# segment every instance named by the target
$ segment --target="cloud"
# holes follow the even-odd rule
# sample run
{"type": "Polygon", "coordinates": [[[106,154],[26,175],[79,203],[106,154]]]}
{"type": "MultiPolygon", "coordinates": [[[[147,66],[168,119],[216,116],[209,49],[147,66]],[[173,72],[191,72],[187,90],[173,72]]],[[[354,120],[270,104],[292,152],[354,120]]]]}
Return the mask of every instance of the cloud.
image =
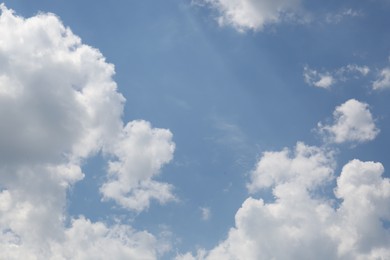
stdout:
{"type": "MultiPolygon", "coordinates": [[[[347,163],[342,169],[337,179],[335,173],[336,166],[335,151],[325,147],[309,146],[299,141],[293,149],[284,148],[280,151],[268,151],[264,152],[251,173],[247,188],[252,196],[247,198],[235,215],[235,225],[230,229],[226,238],[210,250],[198,249],[195,255],[190,253],[178,255],[177,260],[258,259],[386,259],[390,257],[390,229],[388,225],[390,218],[390,180],[383,177],[384,167],[380,162],[365,162],[355,159],[347,163]],[[274,198],[266,200],[254,197],[258,194],[264,194],[269,190],[274,198]]],[[[335,109],[335,125],[322,127],[332,132],[331,137],[338,141],[370,141],[378,132],[374,124],[367,104],[351,99],[335,109]]]]}
{"type": "Polygon", "coordinates": [[[363,162],[355,159],[343,167],[340,177],[337,180],[337,187],[334,194],[343,201],[338,211],[338,218],[339,224],[329,229],[329,233],[333,238],[338,240],[338,254],[347,254],[353,251],[352,258],[364,258],[358,255],[369,256],[364,259],[386,259],[390,257],[390,250],[388,246],[390,242],[390,234],[389,229],[384,226],[384,221],[390,221],[390,209],[389,205],[390,199],[390,182],[388,178],[381,178],[385,168],[381,163],[367,162],[363,162]]]}
{"type": "Polygon", "coordinates": [[[100,222],[92,222],[84,217],[72,218],[65,212],[67,188],[84,178],[81,166],[84,161],[100,152],[110,160],[107,181],[101,188],[105,198],[111,198],[126,208],[138,211],[146,209],[153,198],[162,203],[175,199],[171,185],[153,180],[160,172],[160,168],[171,160],[174,152],[174,144],[169,130],[153,128],[146,121],[134,121],[124,124],[121,118],[125,99],[117,90],[117,85],[113,80],[114,66],[108,63],[98,50],[86,45],[53,14],[41,14],[25,19],[16,15],[2,4],[0,19],[0,112],[1,129],[0,140],[0,250],[6,259],[83,259],[87,256],[96,259],[128,259],[140,255],[147,259],[155,259],[158,254],[156,248],[159,241],[147,232],[134,231],[129,225],[110,225],[100,222]],[[111,184],[119,188],[116,194],[109,193],[111,184]]]}
{"type": "Polygon", "coordinates": [[[372,86],[374,90],[378,90],[383,89],[390,88],[390,68],[385,68],[380,71],[378,79],[374,81],[372,86]]]}
{"type": "Polygon", "coordinates": [[[141,211],[148,208],[151,198],[163,203],[176,199],[172,193],[172,185],[155,181],[152,178],[159,173],[160,168],[172,159],[175,144],[171,141],[172,137],[171,131],[164,129],[153,129],[147,121],[134,121],[127,124],[119,141],[110,152],[115,155],[119,160],[109,162],[109,179],[100,189],[105,199],[114,199],[117,203],[126,208],[133,209],[137,211],[141,211]]]}
{"type": "Polygon", "coordinates": [[[246,29],[255,30],[262,30],[266,25],[278,23],[285,19],[300,8],[300,0],[279,0],[275,1],[267,0],[199,0],[195,2],[205,3],[216,9],[220,14],[218,21],[220,25],[230,25],[241,31],[246,29]]]}
{"type": "Polygon", "coordinates": [[[140,256],[144,259],[156,259],[156,252],[152,249],[157,248],[157,241],[152,235],[146,232],[139,232],[135,231],[130,227],[126,225],[116,225],[109,227],[100,222],[93,223],[85,218],[80,218],[72,221],[70,228],[66,230],[64,240],[61,244],[56,244],[52,245],[55,257],[64,257],[67,259],[106,259],[110,258],[115,259],[141,259],[140,256]]]}
{"type": "Polygon", "coordinates": [[[343,19],[350,17],[359,17],[363,16],[363,13],[360,11],[355,10],[351,9],[347,9],[334,13],[330,13],[326,15],[326,22],[332,24],[336,24],[340,23],[343,19]]]}
{"type": "Polygon", "coordinates": [[[321,88],[330,89],[332,85],[334,85],[339,82],[344,82],[351,79],[356,79],[367,76],[370,71],[369,66],[361,66],[354,64],[349,64],[339,68],[333,71],[324,71],[320,72],[307,66],[304,67],[304,73],[303,71],[304,80],[307,84],[313,86],[321,88]]]}
{"type": "Polygon", "coordinates": [[[333,76],[328,73],[319,73],[318,71],[308,68],[310,67],[305,66],[304,68],[304,72],[303,74],[305,82],[309,85],[315,86],[316,87],[328,89],[329,88],[335,83],[335,80],[333,76]]]}
{"type": "Polygon", "coordinates": [[[10,172],[1,171],[1,175],[12,174],[13,178],[1,183],[3,187],[8,187],[0,193],[0,249],[2,257],[9,259],[104,259],[112,257],[116,259],[134,258],[141,255],[146,259],[156,259],[158,254],[157,249],[160,243],[152,234],[144,231],[135,231],[130,226],[117,224],[109,226],[102,222],[92,222],[84,217],[72,218],[70,227],[67,223],[67,217],[64,211],[66,200],[66,187],[62,184],[67,183],[61,175],[67,174],[77,176],[81,176],[81,169],[75,166],[63,166],[47,167],[37,166],[33,168],[24,168],[18,167],[18,171],[10,172]]]}
{"type": "Polygon", "coordinates": [[[297,143],[294,154],[289,156],[288,149],[277,152],[266,152],[260,159],[256,168],[252,173],[252,178],[249,186],[253,192],[262,189],[271,189],[274,196],[274,201],[267,202],[262,199],[250,197],[245,200],[235,216],[235,226],[230,229],[227,238],[209,251],[199,250],[195,256],[190,254],[179,255],[176,259],[249,259],[386,259],[390,257],[388,246],[390,242],[390,230],[382,222],[390,220],[390,180],[382,177],[384,169],[380,163],[368,162],[353,160],[346,164],[337,180],[334,195],[322,193],[323,187],[332,185],[334,166],[334,160],[330,154],[322,148],[308,146],[302,143],[297,143]],[[334,200],[335,196],[340,200],[339,204],[334,200]]]}
{"type": "Polygon", "coordinates": [[[110,258],[117,259],[156,259],[156,252],[153,248],[157,248],[157,241],[152,235],[146,232],[140,232],[134,231],[131,227],[124,225],[114,225],[108,228],[103,222],[97,222],[93,223],[83,217],[72,220],[71,226],[56,240],[53,239],[49,240],[41,238],[32,246],[32,241],[27,247],[25,241],[21,242],[21,237],[9,231],[2,235],[1,239],[0,248],[2,255],[5,259],[106,259],[110,258]]]}
{"type": "Polygon", "coordinates": [[[194,256],[190,253],[182,254],[178,254],[175,258],[175,260],[202,260],[206,258],[207,252],[207,251],[203,249],[199,249],[196,254],[196,256],[194,256]]]}
{"type": "Polygon", "coordinates": [[[346,81],[349,77],[353,77],[357,78],[360,76],[367,76],[370,71],[370,68],[367,66],[361,66],[354,64],[348,64],[348,65],[338,68],[335,73],[341,80],[346,81]]]}
{"type": "Polygon", "coordinates": [[[257,164],[256,169],[250,174],[250,181],[247,186],[250,192],[254,193],[264,188],[270,187],[276,184],[296,182],[304,189],[310,189],[311,186],[316,187],[318,183],[321,183],[332,178],[333,170],[332,168],[333,164],[332,152],[315,147],[308,146],[303,143],[298,142],[293,153],[289,150],[285,149],[279,152],[265,152],[257,164]]]}
{"type": "Polygon", "coordinates": [[[201,212],[201,216],[202,220],[206,221],[210,219],[211,215],[211,211],[210,208],[204,207],[202,207],[200,208],[201,212]]]}
{"type": "Polygon", "coordinates": [[[372,140],[379,134],[379,130],[376,126],[372,115],[367,104],[354,99],[350,99],[343,104],[337,107],[333,113],[334,121],[333,125],[325,125],[320,122],[318,125],[318,130],[323,136],[325,141],[333,143],[356,142],[360,143],[372,140]]]}
{"type": "Polygon", "coordinates": [[[212,141],[216,142],[218,144],[224,145],[231,149],[238,151],[242,151],[248,149],[248,143],[247,138],[241,127],[237,124],[233,122],[230,122],[221,118],[213,117],[212,122],[214,126],[218,133],[215,137],[211,137],[212,141]]]}

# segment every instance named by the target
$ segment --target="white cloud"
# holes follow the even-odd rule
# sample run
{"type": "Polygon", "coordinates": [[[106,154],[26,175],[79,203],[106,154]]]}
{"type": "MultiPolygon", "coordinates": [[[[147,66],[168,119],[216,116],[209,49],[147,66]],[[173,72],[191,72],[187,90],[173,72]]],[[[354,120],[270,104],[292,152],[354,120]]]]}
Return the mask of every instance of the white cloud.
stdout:
{"type": "Polygon", "coordinates": [[[243,30],[247,29],[254,30],[262,30],[265,25],[277,23],[284,19],[300,8],[300,0],[199,0],[196,2],[203,2],[208,4],[217,9],[221,15],[218,20],[221,25],[231,25],[239,30],[243,30]]]}
{"type": "Polygon", "coordinates": [[[312,83],[315,85],[313,86],[324,88],[329,88],[334,82],[334,80],[332,76],[328,75],[324,75],[319,77],[321,78],[316,82],[312,83]]]}
{"type": "Polygon", "coordinates": [[[210,219],[211,215],[211,211],[210,208],[204,207],[202,207],[200,208],[201,212],[201,216],[202,220],[206,221],[210,219]]]}
{"type": "Polygon", "coordinates": [[[381,69],[378,79],[373,82],[373,89],[376,90],[390,88],[390,68],[384,68],[382,71],[381,69]]]}
{"type": "Polygon", "coordinates": [[[171,140],[173,136],[169,130],[161,129],[153,129],[147,121],[134,121],[127,124],[118,142],[109,151],[117,157],[117,161],[110,161],[109,168],[109,179],[100,189],[105,199],[113,199],[123,207],[140,211],[148,208],[151,198],[155,199],[162,203],[176,199],[172,193],[172,185],[155,181],[152,178],[159,173],[160,168],[172,159],[173,153],[175,146],[171,140]]]}
{"type": "Polygon", "coordinates": [[[372,140],[376,137],[379,132],[376,126],[372,115],[367,104],[358,101],[354,99],[350,99],[343,104],[337,107],[333,113],[334,121],[333,125],[324,125],[320,122],[318,125],[319,132],[323,134],[325,141],[336,143],[353,142],[364,142],[372,140]]]}
{"type": "Polygon", "coordinates": [[[355,64],[349,64],[347,65],[342,67],[336,70],[335,74],[340,78],[340,79],[345,81],[348,77],[352,77],[367,76],[370,71],[370,67],[363,65],[364,66],[360,66],[355,64]]]}
{"type": "Polygon", "coordinates": [[[196,256],[194,256],[190,253],[182,254],[178,254],[175,258],[175,260],[201,260],[205,259],[207,253],[206,250],[202,249],[199,249],[196,254],[196,256]]]}
{"type": "Polygon", "coordinates": [[[216,136],[210,138],[216,143],[224,145],[233,150],[240,151],[240,152],[244,150],[248,149],[248,143],[247,138],[241,127],[237,123],[227,121],[221,118],[216,117],[212,118],[214,127],[217,131],[216,136]]]}
{"type": "Polygon", "coordinates": [[[7,90],[0,92],[0,119],[3,124],[0,140],[1,146],[0,153],[2,160],[13,161],[55,162],[61,159],[64,155],[76,159],[89,156],[92,152],[96,152],[106,140],[120,131],[122,124],[120,117],[122,113],[124,98],[116,90],[116,84],[111,78],[114,72],[113,65],[106,63],[100,52],[86,45],[81,44],[81,40],[61,24],[57,17],[53,15],[40,15],[24,20],[3,7],[0,23],[0,34],[5,36],[0,40],[1,88],[7,90]]]}
{"type": "Polygon", "coordinates": [[[132,121],[125,126],[121,119],[125,99],[117,90],[116,84],[113,80],[114,67],[106,62],[103,56],[98,50],[84,44],[52,14],[42,14],[26,19],[15,15],[12,11],[1,5],[0,28],[0,102],[0,120],[1,124],[0,145],[0,250],[2,257],[9,259],[105,259],[109,258],[122,259],[155,259],[158,254],[158,239],[146,232],[138,232],[125,225],[107,225],[101,222],[93,222],[82,217],[72,219],[71,227],[66,225],[69,217],[65,212],[67,188],[84,177],[81,167],[82,162],[101,151],[112,160],[109,164],[109,178],[103,188],[115,183],[119,188],[118,196],[110,196],[103,192],[104,196],[115,199],[121,205],[124,199],[138,201],[125,207],[139,211],[147,208],[152,198],[163,203],[175,199],[171,192],[172,186],[154,180],[163,165],[172,159],[174,147],[170,130],[152,128],[146,121],[132,121]]]}
{"type": "Polygon", "coordinates": [[[332,185],[334,162],[329,153],[318,147],[310,147],[301,143],[296,146],[295,155],[289,156],[286,149],[279,152],[266,152],[260,160],[256,169],[252,172],[252,176],[258,176],[261,181],[255,178],[250,187],[263,188],[271,188],[275,199],[272,203],[250,197],[245,200],[235,217],[235,227],[231,228],[226,239],[209,251],[199,250],[195,256],[188,253],[184,255],[179,255],[176,259],[206,259],[210,260],[227,259],[249,260],[264,259],[388,259],[390,255],[389,245],[390,241],[390,230],[381,221],[390,221],[390,180],[382,177],[384,167],[379,163],[354,160],[345,165],[338,179],[334,194],[340,201],[340,205],[335,204],[334,197],[320,192],[325,185],[332,185]]]}
{"type": "Polygon", "coordinates": [[[304,67],[304,73],[303,71],[304,80],[307,84],[313,86],[321,88],[329,89],[333,85],[339,82],[344,82],[353,78],[357,79],[358,78],[367,76],[370,71],[369,66],[361,66],[354,64],[349,64],[339,68],[333,71],[322,71],[320,72],[314,69],[312,69],[307,66],[304,67]]]}
{"type": "Polygon", "coordinates": [[[109,258],[122,259],[136,258],[136,256],[141,256],[145,259],[156,259],[158,254],[157,249],[160,243],[154,236],[144,231],[138,232],[126,225],[117,225],[108,226],[101,222],[93,222],[83,217],[72,219],[71,227],[66,226],[67,216],[64,212],[66,200],[66,187],[62,184],[67,183],[61,174],[67,174],[80,177],[81,169],[75,166],[55,166],[55,170],[50,166],[45,167],[39,166],[33,168],[29,167],[24,168],[18,167],[17,171],[11,172],[4,168],[0,175],[13,175],[1,184],[7,188],[0,193],[0,247],[1,255],[7,259],[105,259],[109,258]]]}
{"type": "Polygon", "coordinates": [[[94,223],[82,217],[81,218],[72,220],[71,226],[64,231],[56,240],[51,237],[40,237],[35,243],[31,241],[27,244],[24,237],[9,231],[2,234],[0,245],[1,254],[4,259],[103,259],[156,259],[158,242],[152,235],[146,232],[140,232],[134,231],[131,227],[124,225],[114,225],[108,228],[103,222],[96,222],[94,223]]]}
{"type": "Polygon", "coordinates": [[[329,88],[335,83],[335,80],[333,76],[328,73],[321,73],[306,66],[304,68],[304,72],[303,74],[305,82],[309,85],[311,85],[316,87],[328,89],[329,88]]]}
{"type": "Polygon", "coordinates": [[[339,23],[344,19],[348,17],[358,17],[363,16],[363,13],[360,11],[355,10],[351,9],[347,9],[339,12],[334,13],[330,13],[326,15],[326,22],[328,23],[335,24],[339,23]]]}
{"type": "Polygon", "coordinates": [[[343,167],[340,177],[337,180],[337,187],[334,194],[343,201],[337,212],[337,225],[332,225],[328,230],[330,236],[338,242],[338,254],[350,254],[352,259],[385,259],[390,258],[390,250],[388,246],[390,243],[390,229],[384,227],[383,221],[390,221],[390,182],[388,178],[381,177],[384,171],[382,164],[371,162],[364,162],[357,160],[353,160],[343,167]]]}
{"type": "Polygon", "coordinates": [[[152,235],[146,232],[140,232],[134,231],[131,227],[124,225],[115,225],[109,228],[101,222],[93,223],[85,218],[81,218],[73,221],[71,227],[65,231],[65,240],[60,244],[53,245],[54,256],[63,257],[66,259],[140,259],[147,260],[156,259],[157,240],[152,235]]]}
{"type": "Polygon", "coordinates": [[[320,183],[332,178],[333,167],[332,151],[326,151],[320,148],[308,146],[300,142],[298,142],[293,153],[287,149],[285,149],[279,152],[265,152],[259,161],[255,169],[250,176],[250,182],[248,185],[248,189],[252,194],[264,188],[270,187],[276,184],[286,184],[294,182],[304,189],[310,189],[311,187],[315,187],[320,183]]]}

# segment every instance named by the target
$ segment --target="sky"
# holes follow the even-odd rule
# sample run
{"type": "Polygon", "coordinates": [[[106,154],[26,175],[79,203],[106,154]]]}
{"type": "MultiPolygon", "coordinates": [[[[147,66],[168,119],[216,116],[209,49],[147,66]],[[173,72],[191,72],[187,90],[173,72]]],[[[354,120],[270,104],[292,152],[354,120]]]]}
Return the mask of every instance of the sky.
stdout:
{"type": "Polygon", "coordinates": [[[176,260],[339,259],[390,259],[390,102],[390,34],[388,30],[390,6],[389,0],[310,1],[306,0],[225,0],[105,1],[41,0],[33,1],[5,0],[0,9],[0,259],[172,259],[176,260]]]}

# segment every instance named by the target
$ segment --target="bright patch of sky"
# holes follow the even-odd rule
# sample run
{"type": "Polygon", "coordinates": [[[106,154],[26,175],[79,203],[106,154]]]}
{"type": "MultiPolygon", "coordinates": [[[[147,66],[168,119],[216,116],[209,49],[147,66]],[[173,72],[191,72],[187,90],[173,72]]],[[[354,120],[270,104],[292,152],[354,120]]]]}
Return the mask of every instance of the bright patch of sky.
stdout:
{"type": "Polygon", "coordinates": [[[11,259],[350,259],[390,259],[390,158],[390,102],[390,35],[388,31],[390,3],[384,0],[371,1],[243,0],[217,0],[117,1],[110,3],[98,1],[35,1],[5,0],[1,6],[0,23],[0,258],[11,259]]]}

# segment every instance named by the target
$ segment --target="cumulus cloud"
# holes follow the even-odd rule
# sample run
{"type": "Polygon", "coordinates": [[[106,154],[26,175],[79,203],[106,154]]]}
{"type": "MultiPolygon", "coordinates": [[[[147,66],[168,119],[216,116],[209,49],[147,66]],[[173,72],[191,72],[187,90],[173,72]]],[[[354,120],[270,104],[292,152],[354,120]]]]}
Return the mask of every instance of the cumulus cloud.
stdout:
{"type": "Polygon", "coordinates": [[[114,161],[110,161],[109,166],[109,180],[100,187],[105,199],[113,199],[123,207],[136,210],[141,211],[148,207],[151,199],[155,199],[162,203],[176,199],[172,193],[172,185],[155,181],[152,178],[159,173],[159,171],[164,164],[169,162],[172,158],[175,146],[172,140],[172,135],[170,131],[165,129],[153,129],[147,121],[134,121],[127,124],[118,142],[112,147],[110,152],[118,158],[114,161]]]}
{"type": "Polygon", "coordinates": [[[313,69],[305,65],[303,75],[305,83],[309,85],[321,88],[330,89],[332,85],[334,85],[339,82],[344,82],[353,78],[357,79],[358,78],[367,76],[370,71],[369,66],[361,66],[354,64],[349,64],[339,68],[332,71],[320,71],[313,69]]]}
{"type": "Polygon", "coordinates": [[[276,184],[296,182],[304,189],[310,189],[310,187],[316,187],[316,184],[322,183],[325,180],[332,178],[333,168],[333,160],[331,151],[326,151],[320,148],[308,146],[303,143],[298,142],[293,152],[286,148],[279,152],[265,152],[257,164],[256,168],[250,175],[251,179],[248,185],[248,189],[252,194],[264,188],[270,187],[276,184]]]}
{"type": "Polygon", "coordinates": [[[289,16],[293,13],[298,11],[300,7],[300,0],[278,0],[274,1],[270,0],[198,0],[197,2],[207,3],[217,10],[221,14],[217,21],[222,25],[230,25],[240,30],[250,29],[251,30],[262,30],[265,25],[277,23],[289,16]]]}
{"type": "Polygon", "coordinates": [[[378,79],[374,81],[372,86],[374,90],[378,90],[383,89],[390,88],[390,68],[385,68],[380,71],[378,79]]]}
{"type": "Polygon", "coordinates": [[[343,104],[337,107],[333,113],[334,123],[330,125],[324,125],[322,122],[318,123],[318,129],[321,134],[323,134],[324,138],[327,142],[337,143],[352,142],[356,142],[360,143],[372,140],[379,134],[379,130],[376,126],[372,115],[367,104],[354,99],[350,99],[343,104]]]}
{"type": "Polygon", "coordinates": [[[337,180],[333,196],[321,192],[324,186],[332,185],[334,166],[334,160],[330,154],[322,148],[308,146],[302,143],[297,143],[294,154],[289,156],[288,150],[264,153],[252,174],[252,178],[249,187],[256,187],[255,190],[266,189],[271,189],[275,200],[267,202],[262,199],[250,197],[245,200],[235,217],[235,226],[231,228],[226,239],[209,251],[199,250],[196,255],[186,254],[177,256],[177,260],[202,259],[214,260],[221,259],[339,259],[386,259],[390,257],[390,251],[388,247],[390,240],[390,229],[383,223],[390,220],[390,180],[382,177],[384,169],[380,163],[368,162],[353,160],[346,164],[337,180]],[[339,204],[334,200],[335,196],[339,199],[339,204]],[[280,161],[282,166],[277,167],[280,161]]]}
{"type": "Polygon", "coordinates": [[[88,255],[95,259],[127,259],[142,255],[146,259],[155,259],[157,254],[156,247],[157,239],[147,232],[138,232],[125,225],[109,226],[101,222],[92,222],[82,217],[72,219],[71,225],[67,226],[68,216],[65,211],[67,189],[74,183],[83,179],[82,162],[99,152],[110,158],[107,182],[101,187],[104,198],[112,198],[124,207],[139,211],[147,208],[151,199],[164,202],[174,199],[171,185],[154,181],[163,165],[172,159],[174,147],[170,130],[153,128],[146,121],[134,121],[124,125],[121,118],[125,99],[117,90],[116,84],[113,80],[114,67],[106,62],[103,56],[98,50],[84,44],[54,14],[40,14],[27,19],[18,16],[1,4],[0,27],[0,110],[1,131],[0,138],[0,250],[6,259],[84,259],[88,255]],[[112,194],[112,185],[118,188],[117,193],[112,194]]]}
{"type": "Polygon", "coordinates": [[[157,252],[154,248],[158,247],[155,237],[146,232],[137,232],[130,227],[125,225],[115,225],[108,228],[103,222],[96,222],[94,223],[82,217],[77,219],[72,220],[71,226],[58,238],[49,240],[42,238],[36,241],[36,245],[29,243],[27,246],[25,241],[18,235],[8,231],[2,235],[0,246],[2,256],[6,259],[112,259],[141,259],[148,260],[156,259],[157,252]]]}
{"type": "Polygon", "coordinates": [[[337,186],[335,190],[335,195],[343,201],[337,212],[337,217],[338,225],[334,225],[328,229],[331,238],[338,240],[338,254],[343,255],[350,254],[351,259],[386,259],[390,257],[390,250],[388,246],[390,243],[390,232],[389,228],[385,226],[384,221],[390,221],[390,179],[381,177],[385,169],[381,163],[368,162],[364,162],[357,160],[353,160],[343,167],[340,177],[337,180],[337,186]]]}

